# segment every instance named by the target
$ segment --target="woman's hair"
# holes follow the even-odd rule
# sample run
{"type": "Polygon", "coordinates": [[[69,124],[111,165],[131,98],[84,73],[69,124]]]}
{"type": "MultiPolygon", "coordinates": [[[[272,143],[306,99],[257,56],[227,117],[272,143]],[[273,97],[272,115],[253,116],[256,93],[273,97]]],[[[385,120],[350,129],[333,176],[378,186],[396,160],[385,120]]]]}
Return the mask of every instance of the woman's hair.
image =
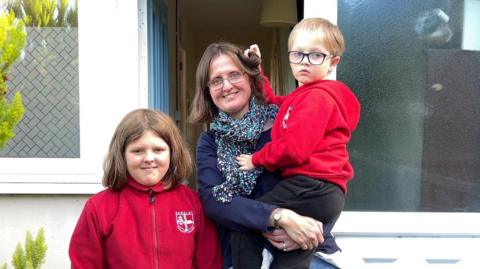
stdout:
{"type": "Polygon", "coordinates": [[[250,54],[248,58],[244,54],[244,50],[231,43],[225,42],[211,43],[206,49],[200,61],[197,66],[196,77],[196,86],[195,93],[189,118],[190,122],[195,123],[209,123],[218,113],[218,109],[213,102],[207,85],[209,81],[210,69],[211,62],[217,57],[221,55],[225,55],[231,58],[234,63],[244,72],[248,75],[253,94],[260,103],[264,103],[265,99],[263,91],[263,77],[260,71],[260,66],[261,60],[258,56],[250,54]]]}
{"type": "Polygon", "coordinates": [[[288,43],[288,48],[290,51],[293,45],[296,40],[298,32],[303,31],[309,32],[313,35],[318,35],[327,50],[334,56],[341,56],[345,50],[345,44],[343,35],[338,27],[327,20],[322,18],[307,18],[302,20],[294,26],[289,36],[288,43]]]}
{"type": "Polygon", "coordinates": [[[164,113],[148,109],[138,109],[128,113],[121,121],[117,127],[112,138],[107,155],[104,161],[104,173],[102,182],[105,187],[109,187],[115,190],[120,190],[128,183],[128,171],[125,156],[125,152],[127,145],[139,139],[146,130],[151,130],[167,143],[170,149],[170,164],[167,172],[162,180],[168,188],[173,188],[179,184],[191,174],[193,164],[190,153],[183,139],[179,130],[171,118],[164,113]]]}

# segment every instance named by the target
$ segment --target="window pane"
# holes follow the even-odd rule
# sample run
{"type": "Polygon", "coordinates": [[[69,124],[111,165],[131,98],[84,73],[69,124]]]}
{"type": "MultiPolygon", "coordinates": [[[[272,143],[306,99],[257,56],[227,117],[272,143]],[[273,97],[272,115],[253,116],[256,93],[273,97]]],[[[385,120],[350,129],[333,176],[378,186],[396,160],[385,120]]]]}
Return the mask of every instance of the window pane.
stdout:
{"type": "Polygon", "coordinates": [[[455,1],[441,0],[381,1],[354,1],[340,0],[338,23],[345,36],[347,48],[339,68],[337,77],[353,88],[362,103],[362,118],[349,147],[356,174],[349,187],[346,209],[364,211],[415,211],[480,212],[480,75],[480,33],[478,29],[480,22],[480,5],[478,0],[455,1]]]}
{"type": "MultiPolygon", "coordinates": [[[[80,157],[79,110],[78,41],[78,35],[76,2],[71,0],[67,7],[67,12],[60,18],[59,6],[54,13],[53,20],[45,26],[36,27],[36,21],[27,27],[27,40],[23,55],[15,64],[10,74],[9,89],[10,96],[17,91],[21,92],[25,111],[24,117],[15,130],[16,135],[5,147],[0,153],[0,157],[53,158],[76,158],[80,157]]],[[[24,6],[23,10],[30,10],[24,6]]],[[[23,16],[16,13],[17,17],[23,16]]]]}

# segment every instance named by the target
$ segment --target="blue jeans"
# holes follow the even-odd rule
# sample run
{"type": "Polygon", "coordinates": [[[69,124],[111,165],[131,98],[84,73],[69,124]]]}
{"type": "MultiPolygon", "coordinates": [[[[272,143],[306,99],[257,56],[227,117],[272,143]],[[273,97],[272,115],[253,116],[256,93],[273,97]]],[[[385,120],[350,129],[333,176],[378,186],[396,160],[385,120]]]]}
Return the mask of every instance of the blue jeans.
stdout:
{"type": "Polygon", "coordinates": [[[328,263],[324,261],[318,257],[314,256],[310,265],[310,269],[337,269],[337,267],[328,263]]]}

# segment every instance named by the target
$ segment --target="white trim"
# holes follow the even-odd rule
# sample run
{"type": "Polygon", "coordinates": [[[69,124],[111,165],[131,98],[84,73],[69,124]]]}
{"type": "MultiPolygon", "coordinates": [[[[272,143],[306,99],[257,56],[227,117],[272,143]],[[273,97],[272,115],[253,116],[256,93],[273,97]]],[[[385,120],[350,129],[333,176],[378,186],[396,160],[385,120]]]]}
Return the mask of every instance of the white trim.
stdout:
{"type": "Polygon", "coordinates": [[[23,182],[21,183],[0,183],[0,194],[63,194],[93,194],[99,192],[105,188],[99,183],[58,183],[30,182],[23,182]]]}
{"type": "Polygon", "coordinates": [[[331,22],[337,24],[337,10],[338,5],[337,0],[324,0],[320,1],[316,0],[304,0],[304,18],[319,17],[327,19],[331,22]]]}
{"type": "Polygon", "coordinates": [[[140,106],[144,107],[148,107],[148,90],[149,86],[148,71],[148,26],[147,3],[148,0],[138,0],[138,40],[139,48],[138,52],[139,62],[138,68],[139,82],[139,87],[140,93],[139,97],[140,101],[140,106]]]}
{"type": "Polygon", "coordinates": [[[480,238],[480,214],[476,213],[444,213],[422,212],[347,212],[342,212],[342,214],[334,228],[333,233],[337,236],[387,237],[434,237],[438,236],[447,237],[475,237],[480,238]]]}
{"type": "Polygon", "coordinates": [[[120,119],[128,112],[136,108],[146,106],[147,102],[141,98],[148,97],[148,91],[139,89],[139,18],[137,2],[132,1],[103,0],[105,1],[79,1],[79,95],[80,111],[80,158],[0,158],[0,193],[93,193],[98,191],[102,175],[102,164],[113,132],[120,119]],[[108,23],[107,27],[99,27],[100,22],[108,23]]]}
{"type": "MultiPolygon", "coordinates": [[[[304,0],[304,18],[320,17],[321,18],[328,19],[331,23],[337,24],[338,16],[338,4],[337,0],[324,0],[320,1],[316,0],[304,0]]],[[[327,76],[328,79],[336,80],[336,69],[327,76]]]]}

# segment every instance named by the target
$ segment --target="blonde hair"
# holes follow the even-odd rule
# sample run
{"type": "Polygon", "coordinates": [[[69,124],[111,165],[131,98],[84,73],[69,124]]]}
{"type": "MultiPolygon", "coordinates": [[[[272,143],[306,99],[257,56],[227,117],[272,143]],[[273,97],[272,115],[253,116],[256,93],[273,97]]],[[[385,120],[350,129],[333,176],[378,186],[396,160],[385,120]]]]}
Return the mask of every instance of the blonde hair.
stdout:
{"type": "Polygon", "coordinates": [[[151,130],[166,142],[170,149],[170,164],[167,172],[162,180],[168,188],[173,188],[179,184],[191,174],[193,167],[193,162],[187,146],[183,139],[177,126],[169,116],[163,113],[149,109],[138,109],[128,113],[117,126],[111,141],[108,152],[103,165],[104,173],[102,180],[102,184],[115,190],[120,190],[128,183],[128,171],[125,156],[125,152],[127,145],[135,141],[141,137],[146,130],[151,130]]]}
{"type": "Polygon", "coordinates": [[[306,31],[312,34],[318,34],[319,37],[321,37],[326,49],[327,49],[332,56],[341,56],[345,50],[345,43],[343,35],[338,27],[327,20],[322,18],[307,18],[302,20],[294,26],[289,36],[288,42],[288,46],[289,50],[292,48],[293,44],[296,40],[299,31],[306,31]]]}

